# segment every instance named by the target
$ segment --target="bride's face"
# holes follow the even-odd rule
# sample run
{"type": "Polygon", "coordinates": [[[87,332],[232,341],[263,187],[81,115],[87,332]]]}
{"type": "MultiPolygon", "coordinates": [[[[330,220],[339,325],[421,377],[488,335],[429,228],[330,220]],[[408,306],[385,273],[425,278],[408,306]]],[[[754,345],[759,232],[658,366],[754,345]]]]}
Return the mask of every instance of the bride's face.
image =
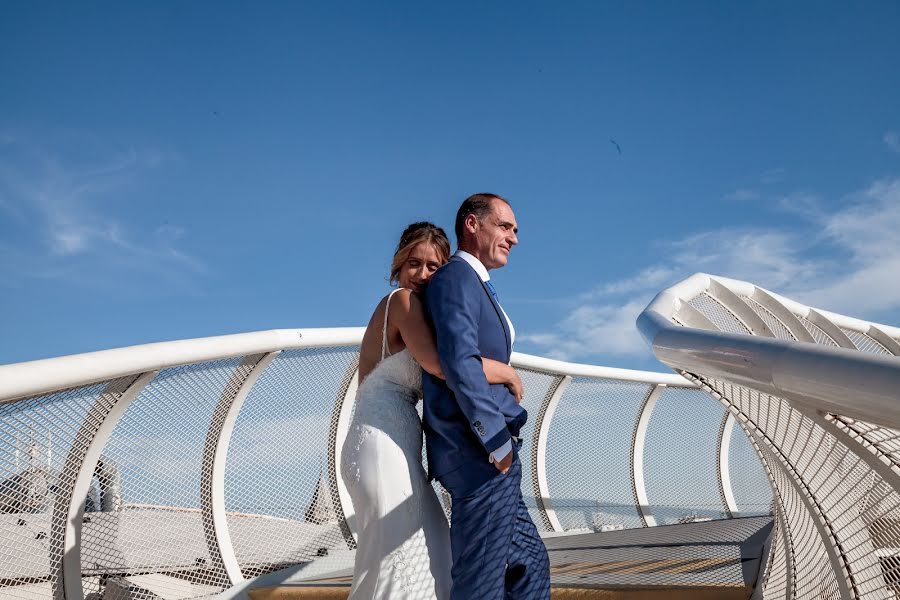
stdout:
{"type": "Polygon", "coordinates": [[[438,252],[432,244],[425,242],[420,242],[412,248],[411,252],[401,267],[398,276],[398,282],[401,287],[410,289],[416,292],[422,292],[433,274],[442,264],[438,252]]]}

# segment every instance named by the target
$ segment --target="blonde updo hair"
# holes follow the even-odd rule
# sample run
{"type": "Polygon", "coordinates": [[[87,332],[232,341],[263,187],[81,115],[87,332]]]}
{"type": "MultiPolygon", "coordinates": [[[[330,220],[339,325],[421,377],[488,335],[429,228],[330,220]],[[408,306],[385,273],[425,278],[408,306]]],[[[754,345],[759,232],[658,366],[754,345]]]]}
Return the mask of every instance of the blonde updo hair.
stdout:
{"type": "Polygon", "coordinates": [[[450,256],[450,243],[445,231],[441,228],[429,222],[417,222],[408,226],[403,232],[392,260],[390,274],[390,282],[393,286],[398,283],[398,279],[401,268],[408,258],[413,248],[418,244],[424,242],[430,243],[437,252],[442,265],[448,261],[450,256]]]}

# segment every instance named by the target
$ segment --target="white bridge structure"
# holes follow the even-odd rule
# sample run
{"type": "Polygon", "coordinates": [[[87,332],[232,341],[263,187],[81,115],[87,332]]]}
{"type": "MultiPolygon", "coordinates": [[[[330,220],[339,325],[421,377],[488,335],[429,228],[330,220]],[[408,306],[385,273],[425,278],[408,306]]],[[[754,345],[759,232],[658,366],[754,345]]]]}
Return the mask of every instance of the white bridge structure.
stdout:
{"type": "MultiPolygon", "coordinates": [[[[658,358],[676,372],[665,374],[574,364],[521,354],[512,357],[525,385],[529,421],[523,433],[523,494],[551,551],[554,585],[716,589],[729,576],[742,581],[741,598],[895,598],[900,585],[900,330],[810,308],[748,283],[698,273],[658,295],[638,319],[638,327],[658,358]],[[736,532],[756,540],[752,557],[742,550],[724,532],[736,532]],[[595,551],[588,560],[570,558],[588,542],[595,551]]],[[[352,415],[361,328],[279,330],[162,343],[0,366],[0,600],[236,597],[262,583],[311,580],[352,567],[355,529],[354,511],[338,470],[342,444],[352,415]]]]}

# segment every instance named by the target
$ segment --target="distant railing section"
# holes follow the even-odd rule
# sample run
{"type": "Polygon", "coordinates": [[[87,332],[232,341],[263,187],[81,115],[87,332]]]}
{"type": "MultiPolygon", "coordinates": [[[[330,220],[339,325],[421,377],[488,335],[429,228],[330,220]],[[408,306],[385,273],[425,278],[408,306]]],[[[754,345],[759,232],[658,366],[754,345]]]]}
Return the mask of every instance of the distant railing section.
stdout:
{"type": "Polygon", "coordinates": [[[758,450],[774,491],[777,529],[761,593],[763,598],[894,598],[900,588],[900,357],[900,329],[866,322],[803,305],[748,283],[699,273],[659,294],[642,314],[637,325],[659,359],[721,401],[758,450]]]}
{"type": "MultiPolygon", "coordinates": [[[[354,510],[336,468],[353,408],[361,328],[271,331],[147,345],[0,367],[0,592],[4,597],[78,600],[114,594],[186,598],[216,594],[257,575],[300,565],[310,573],[350,566],[354,544],[354,510]]],[[[732,415],[698,386],[680,376],[578,365],[515,353],[513,360],[527,389],[523,403],[530,413],[522,452],[524,493],[538,527],[546,532],[613,529],[770,513],[772,491],[756,449],[736,428],[732,415]]]]}

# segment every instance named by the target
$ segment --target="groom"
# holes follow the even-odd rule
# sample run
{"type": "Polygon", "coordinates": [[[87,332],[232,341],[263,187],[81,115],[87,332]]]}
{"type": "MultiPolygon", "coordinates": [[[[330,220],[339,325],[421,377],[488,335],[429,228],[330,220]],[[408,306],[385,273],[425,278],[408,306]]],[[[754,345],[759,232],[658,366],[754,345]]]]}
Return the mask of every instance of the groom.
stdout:
{"type": "Polygon", "coordinates": [[[439,480],[452,497],[451,537],[452,553],[452,600],[550,599],[549,562],[547,552],[525,506],[520,489],[521,467],[517,452],[521,444],[518,435],[528,415],[504,385],[487,383],[482,367],[481,357],[509,363],[515,332],[490,281],[488,271],[505,266],[512,247],[518,243],[516,218],[507,200],[492,194],[477,194],[465,199],[457,214],[455,228],[459,249],[449,262],[436,272],[426,290],[427,308],[434,326],[440,362],[446,381],[424,373],[424,427],[430,476],[439,480]]]}

